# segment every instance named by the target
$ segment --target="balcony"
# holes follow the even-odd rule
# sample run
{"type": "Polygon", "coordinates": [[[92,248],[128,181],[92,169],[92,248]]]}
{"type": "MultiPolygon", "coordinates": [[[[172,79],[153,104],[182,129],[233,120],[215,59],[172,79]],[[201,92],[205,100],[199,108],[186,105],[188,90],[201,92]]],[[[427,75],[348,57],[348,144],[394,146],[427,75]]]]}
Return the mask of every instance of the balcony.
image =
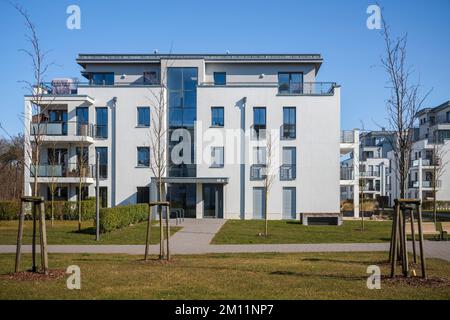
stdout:
{"type": "Polygon", "coordinates": [[[255,164],[250,166],[250,180],[255,181],[260,180],[264,180],[267,174],[267,170],[266,165],[262,164],[255,164]]]}
{"type": "Polygon", "coordinates": [[[361,172],[360,173],[360,177],[367,178],[381,177],[380,176],[380,171],[363,171],[361,172]]]}
{"type": "MultiPolygon", "coordinates": [[[[437,163],[431,159],[422,159],[422,166],[433,166],[437,163]]],[[[411,163],[411,167],[418,167],[419,165],[419,159],[415,160],[414,159],[411,163]]]]}
{"type": "MultiPolygon", "coordinates": [[[[92,124],[86,123],[70,122],[72,121],[64,122],[39,122],[33,119],[33,120],[30,124],[30,135],[37,138],[38,135],[43,142],[78,142],[93,143],[93,139],[97,132],[97,127],[92,124]]],[[[104,129],[99,131],[104,134],[104,129]]]]}
{"type": "Polygon", "coordinates": [[[258,87],[277,88],[278,95],[293,95],[316,96],[329,96],[334,94],[334,89],[336,86],[336,82],[312,82],[292,83],[289,85],[281,84],[277,82],[259,81],[261,82],[231,82],[227,81],[226,84],[217,85],[213,82],[202,82],[198,87],[220,87],[224,88],[241,87],[258,87]]]}
{"type": "Polygon", "coordinates": [[[55,80],[51,82],[42,82],[39,88],[35,87],[36,94],[40,94],[56,96],[74,96],[79,95],[79,88],[88,87],[162,87],[159,83],[145,81],[142,79],[134,81],[127,81],[105,82],[107,81],[99,82],[95,82],[91,81],[87,82],[55,80]]]}
{"type": "Polygon", "coordinates": [[[341,131],[340,136],[340,143],[355,143],[354,135],[354,131],[350,130],[343,130],[345,131],[341,131]]]}
{"type": "Polygon", "coordinates": [[[354,171],[352,167],[341,167],[340,170],[340,180],[354,180],[354,171]]]}
{"type": "Polygon", "coordinates": [[[286,181],[295,180],[296,178],[296,166],[294,165],[282,165],[280,168],[280,181],[286,181]]]}
{"type": "Polygon", "coordinates": [[[296,125],[294,124],[283,124],[281,127],[281,132],[280,136],[282,140],[292,140],[296,139],[296,125]]]}
{"type": "Polygon", "coordinates": [[[95,165],[85,165],[80,167],[80,165],[76,163],[64,163],[62,164],[39,164],[36,171],[35,165],[31,165],[30,170],[30,176],[35,177],[37,172],[37,177],[40,183],[79,183],[81,178],[82,183],[93,183],[95,175],[95,165]]]}
{"type": "MultiPolygon", "coordinates": [[[[421,188],[433,188],[434,186],[434,182],[431,180],[424,180],[423,179],[421,188]]],[[[415,189],[419,188],[419,181],[409,181],[409,188],[411,188],[415,189]]],[[[437,180],[436,183],[436,188],[439,188],[441,185],[441,180],[437,180]]]]}

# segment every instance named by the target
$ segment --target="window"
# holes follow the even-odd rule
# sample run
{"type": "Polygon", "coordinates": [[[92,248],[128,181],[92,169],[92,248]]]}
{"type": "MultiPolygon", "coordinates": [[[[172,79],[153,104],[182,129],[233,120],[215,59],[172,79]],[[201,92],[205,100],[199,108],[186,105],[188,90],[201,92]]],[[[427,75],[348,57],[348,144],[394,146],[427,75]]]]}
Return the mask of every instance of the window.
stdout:
{"type": "MultiPolygon", "coordinates": [[[[54,189],[53,200],[58,201],[64,201],[68,200],[68,188],[66,187],[57,187],[54,189]]],[[[47,188],[47,200],[51,201],[52,193],[50,188],[48,186],[47,188]]]]}
{"type": "Polygon", "coordinates": [[[149,199],[150,189],[149,187],[137,187],[137,198],[136,203],[149,203],[149,199]]]}
{"type": "Polygon", "coordinates": [[[283,107],[283,121],[282,134],[282,138],[287,139],[295,139],[296,137],[296,108],[294,107],[283,107]]]}
{"type": "Polygon", "coordinates": [[[107,147],[96,147],[95,150],[97,151],[95,152],[99,154],[99,177],[103,179],[105,179],[107,178],[108,168],[108,152],[107,147]]]}
{"type": "Polygon", "coordinates": [[[430,116],[429,121],[431,125],[434,125],[435,123],[435,116],[430,116]]]}
{"type": "Polygon", "coordinates": [[[295,72],[279,72],[278,77],[279,94],[302,94],[303,92],[303,73],[295,72]]]}
{"type": "Polygon", "coordinates": [[[77,135],[87,136],[88,132],[88,128],[89,118],[88,108],[86,107],[78,107],[76,108],[77,126],[77,135]]]}
{"type": "Polygon", "coordinates": [[[266,108],[264,107],[254,107],[253,110],[253,124],[254,134],[257,139],[262,138],[264,138],[264,135],[266,127],[266,108]]]}
{"type": "Polygon", "coordinates": [[[214,75],[214,85],[226,85],[226,72],[214,72],[213,77],[214,75]]]}
{"type": "Polygon", "coordinates": [[[254,147],[254,158],[253,160],[255,164],[260,165],[265,165],[266,163],[266,147],[254,147]]]}
{"type": "Polygon", "coordinates": [[[138,147],[137,150],[137,166],[140,167],[149,167],[150,155],[150,151],[149,147],[138,147]]]}
{"type": "Polygon", "coordinates": [[[150,108],[148,107],[137,107],[137,126],[140,127],[149,127],[150,125],[150,108]]]}
{"type": "Polygon", "coordinates": [[[157,77],[157,76],[156,72],[152,71],[145,71],[147,72],[143,72],[143,84],[150,85],[154,85],[158,84],[157,77]]]}
{"type": "Polygon", "coordinates": [[[215,127],[223,127],[224,125],[224,108],[222,107],[212,107],[211,110],[212,119],[211,121],[211,125],[215,127]]]}
{"type": "Polygon", "coordinates": [[[102,138],[104,139],[108,137],[108,109],[105,107],[97,107],[96,110],[96,131],[95,129],[96,138],[102,138]]]}
{"type": "MultiPolygon", "coordinates": [[[[87,199],[89,196],[88,188],[87,186],[83,186],[81,189],[81,199],[82,201],[87,199]]],[[[79,187],[76,187],[76,198],[78,199],[80,195],[79,192],[79,187]]]]}
{"type": "Polygon", "coordinates": [[[93,85],[114,85],[114,73],[91,73],[90,80],[90,84],[93,85]]]}
{"type": "Polygon", "coordinates": [[[446,113],[446,122],[450,122],[450,111],[449,111],[447,112],[446,113]]]}
{"type": "Polygon", "coordinates": [[[211,167],[214,168],[220,168],[224,167],[224,147],[211,147],[211,167]]]}
{"type": "MultiPolygon", "coordinates": [[[[89,168],[89,151],[88,147],[76,147],[76,157],[77,161],[76,166],[76,170],[78,175],[83,177],[87,176],[89,168]]],[[[71,168],[69,169],[73,169],[75,168],[71,168]]]]}
{"type": "Polygon", "coordinates": [[[296,178],[296,148],[294,147],[283,147],[282,152],[282,165],[280,168],[280,180],[284,181],[291,180],[295,180],[296,178]]]}

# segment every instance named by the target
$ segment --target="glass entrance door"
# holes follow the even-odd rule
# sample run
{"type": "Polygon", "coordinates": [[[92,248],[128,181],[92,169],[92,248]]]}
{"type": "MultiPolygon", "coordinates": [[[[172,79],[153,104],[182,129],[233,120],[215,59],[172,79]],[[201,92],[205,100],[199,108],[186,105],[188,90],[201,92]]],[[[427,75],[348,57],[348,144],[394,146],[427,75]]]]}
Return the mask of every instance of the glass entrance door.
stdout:
{"type": "Polygon", "coordinates": [[[203,184],[203,201],[204,205],[203,216],[205,218],[223,218],[223,185],[217,184],[203,184]]]}

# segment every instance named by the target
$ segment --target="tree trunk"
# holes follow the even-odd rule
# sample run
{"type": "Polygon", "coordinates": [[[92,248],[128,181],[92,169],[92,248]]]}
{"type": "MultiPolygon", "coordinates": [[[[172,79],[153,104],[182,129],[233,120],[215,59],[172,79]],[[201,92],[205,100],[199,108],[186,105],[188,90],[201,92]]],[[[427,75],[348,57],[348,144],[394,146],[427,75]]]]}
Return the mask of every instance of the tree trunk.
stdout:
{"type": "Polygon", "coordinates": [[[52,191],[51,198],[51,228],[53,228],[54,218],[54,191],[52,191]]]}
{"type": "Polygon", "coordinates": [[[148,216],[147,227],[146,242],[145,255],[144,260],[148,260],[149,251],[149,247],[151,238],[151,214],[152,208],[150,205],[149,208],[148,216]]]}
{"type": "Polygon", "coordinates": [[[265,205],[264,209],[265,213],[265,237],[269,236],[268,235],[268,207],[267,209],[268,203],[268,189],[266,186],[265,191],[265,205]]]}
{"type": "MultiPolygon", "coordinates": [[[[164,244],[164,237],[163,218],[163,214],[161,206],[158,206],[159,223],[160,233],[160,250],[159,259],[163,260],[165,255],[164,244]]],[[[162,184],[160,180],[160,178],[158,182],[159,188],[158,197],[158,201],[162,201],[162,184]]]]}
{"type": "Polygon", "coordinates": [[[79,187],[78,194],[79,192],[78,197],[78,230],[80,233],[81,229],[81,219],[82,221],[81,212],[81,187],[79,187]]]}

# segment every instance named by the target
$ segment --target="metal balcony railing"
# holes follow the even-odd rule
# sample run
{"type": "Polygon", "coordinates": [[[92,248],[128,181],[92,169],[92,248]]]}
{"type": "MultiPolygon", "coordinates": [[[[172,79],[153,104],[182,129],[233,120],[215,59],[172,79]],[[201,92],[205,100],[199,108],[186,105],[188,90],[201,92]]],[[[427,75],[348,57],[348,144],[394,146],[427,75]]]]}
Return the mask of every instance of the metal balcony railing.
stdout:
{"type": "MultiPolygon", "coordinates": [[[[422,183],[422,188],[432,188],[434,187],[434,183],[433,180],[423,180],[422,183]]],[[[419,181],[409,181],[409,188],[419,188],[419,181]]],[[[441,185],[441,180],[437,180],[436,182],[436,186],[438,189],[441,185]]]]}
{"type": "Polygon", "coordinates": [[[63,163],[61,164],[38,164],[37,168],[33,165],[30,166],[30,173],[33,178],[37,172],[37,177],[58,178],[58,177],[85,178],[94,178],[94,165],[80,165],[76,163],[63,163]]]}
{"type": "Polygon", "coordinates": [[[266,137],[266,126],[264,125],[252,125],[250,128],[250,138],[253,140],[264,140],[266,137]]]}
{"type": "Polygon", "coordinates": [[[281,127],[281,131],[280,135],[281,139],[286,140],[291,140],[296,139],[296,125],[294,124],[283,124],[281,127]]]}
{"type": "Polygon", "coordinates": [[[294,165],[282,165],[280,168],[280,180],[283,181],[295,180],[296,178],[296,166],[294,165]]]}
{"type": "Polygon", "coordinates": [[[43,94],[54,95],[77,95],[80,87],[121,87],[125,86],[130,87],[140,87],[144,86],[146,87],[151,86],[156,87],[160,87],[161,85],[159,82],[147,81],[140,77],[137,81],[123,81],[109,82],[105,81],[101,82],[84,82],[72,81],[74,82],[66,81],[61,81],[43,82],[38,86],[35,87],[38,92],[43,94]]]}
{"type": "Polygon", "coordinates": [[[261,180],[265,179],[267,173],[266,166],[267,165],[261,164],[255,164],[251,166],[250,171],[250,180],[261,180]]]}
{"type": "Polygon", "coordinates": [[[50,122],[42,121],[40,122],[32,121],[30,125],[30,134],[33,135],[63,136],[72,135],[88,137],[93,137],[94,129],[94,125],[89,123],[82,123],[69,121],[65,122],[50,122]]]}
{"type": "Polygon", "coordinates": [[[355,142],[354,137],[354,132],[350,130],[344,130],[346,131],[341,131],[340,136],[340,142],[343,143],[353,143],[355,142]]]}
{"type": "Polygon", "coordinates": [[[380,171],[360,171],[360,176],[363,177],[380,177],[380,171]]]}

